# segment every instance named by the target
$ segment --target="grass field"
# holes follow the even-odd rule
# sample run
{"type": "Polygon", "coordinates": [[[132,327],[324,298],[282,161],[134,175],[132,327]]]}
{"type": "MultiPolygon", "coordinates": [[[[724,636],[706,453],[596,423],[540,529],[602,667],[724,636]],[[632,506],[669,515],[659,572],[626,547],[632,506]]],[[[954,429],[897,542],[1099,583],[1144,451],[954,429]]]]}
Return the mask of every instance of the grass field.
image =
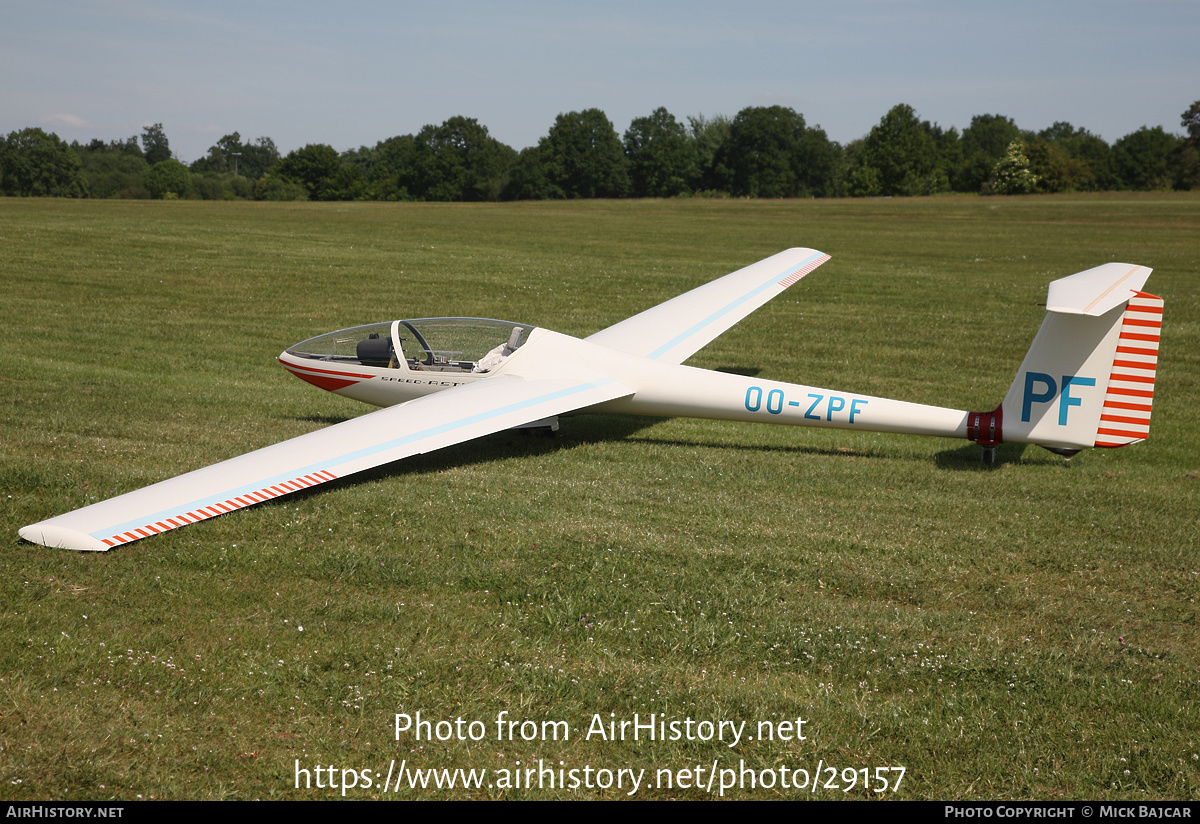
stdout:
{"type": "Polygon", "coordinates": [[[334,798],[357,771],[346,798],[626,798],[630,771],[644,770],[635,798],[707,798],[710,769],[738,771],[728,798],[1182,799],[1200,797],[1200,437],[1200,196],[1100,196],[789,202],[679,201],[440,205],[0,200],[4,294],[0,311],[0,723],[0,799],[334,798]],[[555,440],[501,434],[96,555],[46,549],[18,539],[20,526],[370,410],[293,379],[274,360],[290,344],[325,331],[378,320],[445,315],[502,317],[582,336],[790,245],[827,251],[833,260],[696,355],[689,364],[964,409],[990,409],[1002,398],[1039,324],[1048,281],[1115,259],[1155,268],[1146,289],[1166,299],[1151,439],[1131,448],[1085,452],[1069,462],[1036,447],[1002,446],[990,471],[969,442],[688,420],[583,416],[567,419],[555,440]],[[635,715],[679,722],[746,722],[739,740],[606,740],[589,727],[635,715]],[[381,789],[393,766],[489,770],[482,789],[381,789]],[[464,724],[449,741],[395,734],[396,713],[464,724]],[[540,765],[577,788],[527,788],[522,770],[540,765]],[[538,730],[530,741],[496,734],[499,714],[538,730]]]}

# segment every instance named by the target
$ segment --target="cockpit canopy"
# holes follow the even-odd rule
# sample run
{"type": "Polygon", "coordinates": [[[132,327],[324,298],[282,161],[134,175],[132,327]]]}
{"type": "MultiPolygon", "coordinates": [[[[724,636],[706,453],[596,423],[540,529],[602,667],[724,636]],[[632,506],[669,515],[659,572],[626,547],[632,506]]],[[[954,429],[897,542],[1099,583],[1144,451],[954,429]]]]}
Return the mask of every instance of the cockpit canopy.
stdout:
{"type": "Polygon", "coordinates": [[[329,362],[416,371],[487,372],[494,368],[523,343],[533,326],[508,321],[476,318],[427,318],[375,323],[320,335],[292,346],[286,351],[294,356],[329,362]]]}

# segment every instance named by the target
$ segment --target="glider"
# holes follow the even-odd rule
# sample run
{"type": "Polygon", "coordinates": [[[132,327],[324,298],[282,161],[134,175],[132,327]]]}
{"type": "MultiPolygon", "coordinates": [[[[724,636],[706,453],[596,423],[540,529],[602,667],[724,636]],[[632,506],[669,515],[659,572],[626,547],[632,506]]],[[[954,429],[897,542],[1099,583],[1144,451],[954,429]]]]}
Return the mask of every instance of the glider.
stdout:
{"type": "Polygon", "coordinates": [[[583,339],[515,322],[468,318],[397,320],[333,332],[295,344],[278,357],[284,368],[310,384],[384,409],[22,528],[21,537],[50,547],[103,551],[387,463],[511,428],[557,428],[557,416],[580,411],[690,417],[963,438],[979,443],[989,464],[999,442],[1038,444],[1068,457],[1085,448],[1125,446],[1148,437],[1163,300],[1139,291],[1152,270],[1136,265],[1109,263],[1050,283],[1044,322],[1002,403],[990,412],[962,411],[682,366],[684,360],[830,258],[814,249],[790,249],[695,289],[583,339]]]}

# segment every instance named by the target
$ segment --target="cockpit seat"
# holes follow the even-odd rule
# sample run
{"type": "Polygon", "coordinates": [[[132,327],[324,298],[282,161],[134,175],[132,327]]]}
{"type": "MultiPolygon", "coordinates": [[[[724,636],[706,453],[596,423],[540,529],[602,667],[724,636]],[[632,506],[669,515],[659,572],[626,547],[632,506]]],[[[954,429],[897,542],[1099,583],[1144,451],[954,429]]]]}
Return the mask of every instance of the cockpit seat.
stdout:
{"type": "Polygon", "coordinates": [[[389,367],[394,356],[390,337],[381,336],[377,333],[373,333],[367,338],[360,340],[357,345],[357,357],[362,365],[376,367],[389,367]]]}

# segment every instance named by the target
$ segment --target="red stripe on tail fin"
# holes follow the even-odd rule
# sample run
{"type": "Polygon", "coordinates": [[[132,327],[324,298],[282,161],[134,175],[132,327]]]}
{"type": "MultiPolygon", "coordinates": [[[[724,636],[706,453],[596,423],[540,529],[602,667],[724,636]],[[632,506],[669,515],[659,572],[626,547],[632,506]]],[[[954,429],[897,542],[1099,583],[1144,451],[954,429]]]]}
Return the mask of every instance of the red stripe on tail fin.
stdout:
{"type": "Polygon", "coordinates": [[[1122,320],[1121,339],[1140,341],[1137,348],[1118,347],[1119,359],[1114,362],[1102,414],[1102,422],[1123,424],[1120,429],[1101,427],[1098,431],[1095,446],[1113,448],[1145,440],[1148,436],[1159,343],[1157,335],[1136,334],[1134,330],[1148,326],[1160,327],[1163,308],[1162,298],[1139,291],[1129,300],[1122,320]],[[1123,402],[1121,396],[1145,398],[1138,404],[1123,402]],[[1130,375],[1129,368],[1135,368],[1140,374],[1130,375]]]}

